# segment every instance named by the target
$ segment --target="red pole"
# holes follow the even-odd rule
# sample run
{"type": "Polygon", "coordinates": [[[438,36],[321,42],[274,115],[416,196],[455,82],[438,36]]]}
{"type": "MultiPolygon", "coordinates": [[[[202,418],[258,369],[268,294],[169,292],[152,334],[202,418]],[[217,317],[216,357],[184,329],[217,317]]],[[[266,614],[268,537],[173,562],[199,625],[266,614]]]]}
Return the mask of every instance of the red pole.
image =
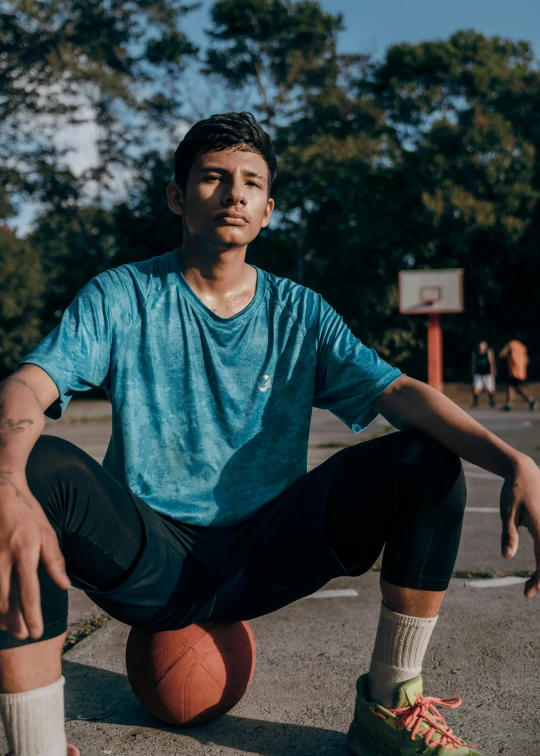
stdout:
{"type": "Polygon", "coordinates": [[[439,313],[433,313],[428,315],[428,331],[427,335],[428,357],[428,384],[439,391],[443,391],[443,355],[442,332],[439,313]]]}

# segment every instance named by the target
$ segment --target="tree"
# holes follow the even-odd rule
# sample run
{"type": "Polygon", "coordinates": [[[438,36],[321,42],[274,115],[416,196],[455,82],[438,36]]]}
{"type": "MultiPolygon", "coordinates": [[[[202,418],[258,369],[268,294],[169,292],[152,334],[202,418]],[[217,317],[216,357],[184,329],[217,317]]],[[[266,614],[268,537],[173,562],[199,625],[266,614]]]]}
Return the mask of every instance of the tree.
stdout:
{"type": "Polygon", "coordinates": [[[40,256],[27,241],[19,239],[6,225],[0,229],[0,381],[12,372],[19,362],[42,337],[41,315],[44,303],[46,282],[43,273],[40,256]]]}
{"type": "MultiPolygon", "coordinates": [[[[464,267],[467,317],[447,320],[448,333],[455,346],[449,361],[456,366],[455,377],[467,369],[469,344],[483,337],[500,344],[514,328],[521,328],[534,321],[540,273],[540,263],[534,231],[540,201],[540,133],[530,125],[540,117],[540,79],[529,43],[486,37],[473,31],[459,31],[447,41],[390,47],[384,62],[374,66],[359,87],[379,103],[401,149],[403,171],[414,190],[416,211],[411,217],[417,233],[416,243],[403,260],[403,267],[464,267]]],[[[540,353],[540,339],[533,328],[529,330],[529,344],[533,353],[540,353]]]]}
{"type": "Polygon", "coordinates": [[[196,55],[197,49],[181,31],[180,24],[184,16],[198,4],[187,5],[178,0],[114,0],[3,0],[0,4],[0,121],[3,130],[0,148],[0,212],[5,217],[12,215],[21,200],[30,197],[48,207],[65,206],[79,199],[92,188],[101,203],[105,192],[113,186],[114,177],[120,166],[128,166],[137,146],[146,145],[153,128],[175,129],[180,113],[179,76],[186,60],[196,55]],[[70,148],[57,143],[55,137],[63,127],[80,125],[92,121],[99,131],[97,165],[87,169],[78,176],[68,175],[65,161],[70,148]]]}

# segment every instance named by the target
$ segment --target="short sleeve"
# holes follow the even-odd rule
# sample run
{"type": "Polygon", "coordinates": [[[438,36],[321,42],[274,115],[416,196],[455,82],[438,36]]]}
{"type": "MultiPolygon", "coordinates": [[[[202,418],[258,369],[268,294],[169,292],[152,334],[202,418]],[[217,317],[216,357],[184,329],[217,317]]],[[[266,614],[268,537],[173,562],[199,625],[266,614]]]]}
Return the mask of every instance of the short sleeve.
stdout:
{"type": "Polygon", "coordinates": [[[112,330],[110,310],[104,292],[97,279],[93,279],[85,285],[65,311],[58,326],[41,341],[19,364],[35,364],[47,372],[57,386],[60,396],[45,412],[46,416],[53,419],[61,417],[74,393],[100,386],[108,375],[111,353],[112,330]]]}
{"type": "Polygon", "coordinates": [[[373,403],[387,387],[403,374],[378,356],[375,350],[364,345],[361,340],[354,336],[337,312],[321,298],[318,323],[317,346],[317,372],[314,402],[315,407],[329,410],[357,433],[363,430],[374,420],[378,413],[373,409],[373,403]]]}

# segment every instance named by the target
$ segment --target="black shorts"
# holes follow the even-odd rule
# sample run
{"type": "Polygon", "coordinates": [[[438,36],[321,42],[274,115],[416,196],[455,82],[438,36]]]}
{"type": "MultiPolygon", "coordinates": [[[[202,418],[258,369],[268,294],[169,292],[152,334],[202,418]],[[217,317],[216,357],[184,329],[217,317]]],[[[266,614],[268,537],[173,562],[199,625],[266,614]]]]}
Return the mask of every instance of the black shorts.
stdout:
{"type": "Polygon", "coordinates": [[[227,619],[249,619],[275,610],[316,591],[331,579],[348,573],[327,544],[324,535],[324,518],[327,495],[333,477],[329,468],[336,469],[343,453],[338,453],[328,461],[301,478],[282,494],[242,522],[226,527],[193,526],[172,520],[160,514],[126,488],[144,522],[145,546],[137,566],[125,582],[111,590],[96,590],[89,584],[73,576],[71,584],[82,589],[102,608],[125,623],[154,631],[177,629],[211,616],[227,619]]]}
{"type": "MultiPolygon", "coordinates": [[[[85,591],[99,607],[126,624],[153,631],[178,629],[209,617],[231,620],[246,620],[272,612],[317,590],[335,577],[365,573],[375,562],[383,549],[382,577],[394,585],[416,589],[446,590],[457,554],[465,502],[465,482],[459,458],[423,433],[408,430],[377,438],[342,450],[292,484],[288,489],[243,521],[226,527],[192,526],[161,515],[81,449],[61,438],[41,435],[30,454],[26,470],[28,484],[56,533],[72,585],[85,591]]],[[[40,641],[60,635],[67,627],[67,592],[57,586],[40,563],[38,571],[45,631],[40,641]]],[[[17,640],[8,631],[0,631],[0,649],[33,643],[36,639],[17,640]]]]}
{"type": "Polygon", "coordinates": [[[526,381],[523,379],[519,379],[513,376],[510,376],[508,380],[509,385],[513,387],[520,387],[524,385],[525,385],[526,381]]]}

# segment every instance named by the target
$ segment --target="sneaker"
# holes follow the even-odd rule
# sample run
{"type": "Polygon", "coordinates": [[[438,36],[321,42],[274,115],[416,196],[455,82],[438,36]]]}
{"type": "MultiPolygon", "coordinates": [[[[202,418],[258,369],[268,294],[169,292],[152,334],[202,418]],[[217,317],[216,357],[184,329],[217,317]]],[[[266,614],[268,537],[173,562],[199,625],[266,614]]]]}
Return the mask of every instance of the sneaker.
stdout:
{"type": "Polygon", "coordinates": [[[389,709],[368,700],[368,673],[358,678],[355,712],[347,737],[348,746],[355,756],[415,756],[419,754],[432,756],[480,756],[473,746],[467,745],[450,729],[436,707],[457,708],[461,703],[461,698],[451,698],[441,699],[430,697],[423,697],[423,688],[421,675],[407,682],[398,688],[395,699],[395,707],[389,709]]]}
{"type": "Polygon", "coordinates": [[[537,399],[531,396],[528,402],[529,406],[529,410],[533,411],[537,408],[539,403],[537,399]]]}
{"type": "Polygon", "coordinates": [[[512,407],[508,405],[506,405],[501,408],[501,411],[507,412],[512,410],[512,407]]]}

